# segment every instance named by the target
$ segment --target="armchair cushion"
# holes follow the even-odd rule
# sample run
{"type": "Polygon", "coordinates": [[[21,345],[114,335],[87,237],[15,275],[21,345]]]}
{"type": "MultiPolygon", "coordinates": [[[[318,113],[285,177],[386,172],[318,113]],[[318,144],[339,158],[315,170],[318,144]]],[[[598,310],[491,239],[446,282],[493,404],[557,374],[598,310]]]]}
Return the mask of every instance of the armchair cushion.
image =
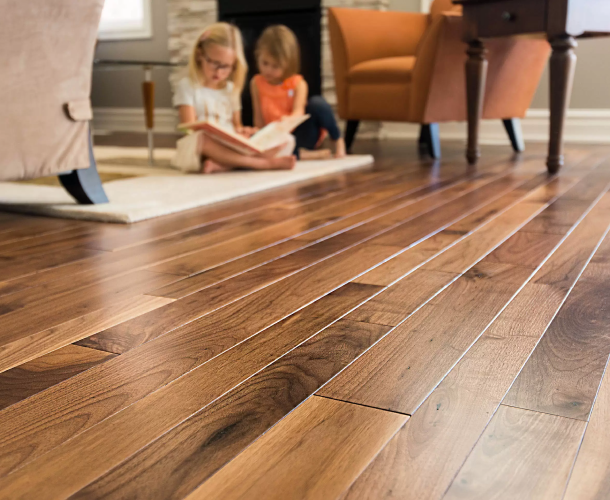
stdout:
{"type": "Polygon", "coordinates": [[[355,65],[349,70],[347,78],[349,83],[407,83],[411,81],[412,71],[415,64],[415,56],[403,56],[401,57],[390,57],[371,60],[359,63],[355,65]]]}

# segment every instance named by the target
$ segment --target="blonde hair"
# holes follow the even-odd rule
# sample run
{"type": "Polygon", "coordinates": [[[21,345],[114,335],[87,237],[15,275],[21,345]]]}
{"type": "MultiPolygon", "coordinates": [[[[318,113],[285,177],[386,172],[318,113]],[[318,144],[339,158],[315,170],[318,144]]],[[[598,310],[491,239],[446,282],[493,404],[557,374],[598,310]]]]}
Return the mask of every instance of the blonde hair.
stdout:
{"type": "Polygon", "coordinates": [[[284,70],[283,79],[289,78],[300,71],[300,51],[298,42],[296,37],[292,30],[283,25],[275,25],[265,29],[256,43],[255,54],[257,59],[263,51],[268,53],[271,57],[277,61],[284,70]]]}
{"type": "Polygon", "coordinates": [[[234,92],[239,95],[242,91],[245,83],[248,68],[244,53],[242,36],[238,28],[230,23],[220,22],[211,25],[204,30],[198,38],[194,46],[189,59],[189,76],[193,84],[198,85],[205,85],[205,78],[201,67],[202,59],[205,55],[206,49],[213,45],[217,45],[229,48],[234,50],[236,58],[232,72],[227,79],[233,82],[234,86],[234,92]]]}

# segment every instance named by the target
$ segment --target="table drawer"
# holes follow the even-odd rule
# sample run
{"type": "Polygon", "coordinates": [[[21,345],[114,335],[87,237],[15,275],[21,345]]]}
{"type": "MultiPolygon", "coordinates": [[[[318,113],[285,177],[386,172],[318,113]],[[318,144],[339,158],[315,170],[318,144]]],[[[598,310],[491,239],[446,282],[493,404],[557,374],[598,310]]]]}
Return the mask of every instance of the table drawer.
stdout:
{"type": "Polygon", "coordinates": [[[469,23],[474,22],[477,27],[477,37],[484,37],[507,36],[513,35],[546,31],[546,0],[499,0],[464,4],[464,15],[469,23]]]}

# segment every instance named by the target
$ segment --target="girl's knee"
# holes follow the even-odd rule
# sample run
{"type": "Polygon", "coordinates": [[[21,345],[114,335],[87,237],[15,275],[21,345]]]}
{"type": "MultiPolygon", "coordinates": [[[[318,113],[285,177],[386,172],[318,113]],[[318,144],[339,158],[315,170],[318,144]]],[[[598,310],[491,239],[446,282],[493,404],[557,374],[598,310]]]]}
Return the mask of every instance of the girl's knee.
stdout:
{"type": "Polygon", "coordinates": [[[315,112],[332,112],[331,108],[327,101],[321,96],[317,95],[318,96],[311,96],[308,100],[307,106],[308,110],[315,112]]]}

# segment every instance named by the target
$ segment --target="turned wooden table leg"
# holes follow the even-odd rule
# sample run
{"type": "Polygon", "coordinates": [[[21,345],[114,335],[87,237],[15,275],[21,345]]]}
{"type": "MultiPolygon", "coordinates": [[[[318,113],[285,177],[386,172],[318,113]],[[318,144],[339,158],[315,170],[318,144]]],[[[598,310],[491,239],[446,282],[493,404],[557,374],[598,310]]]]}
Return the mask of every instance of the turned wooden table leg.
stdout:
{"type": "Polygon", "coordinates": [[[565,118],[570,99],[576,64],[576,56],[574,50],[577,44],[573,37],[565,36],[554,37],[549,40],[553,50],[550,60],[550,126],[549,153],[547,163],[548,171],[552,174],[557,173],[564,163],[563,150],[563,134],[565,118]]]}
{"type": "Polygon", "coordinates": [[[466,68],[467,107],[468,115],[468,139],[466,156],[469,164],[475,164],[480,156],[479,141],[478,142],[479,125],[482,113],[487,72],[488,63],[486,57],[487,52],[481,40],[476,39],[468,42],[466,68]]]}

